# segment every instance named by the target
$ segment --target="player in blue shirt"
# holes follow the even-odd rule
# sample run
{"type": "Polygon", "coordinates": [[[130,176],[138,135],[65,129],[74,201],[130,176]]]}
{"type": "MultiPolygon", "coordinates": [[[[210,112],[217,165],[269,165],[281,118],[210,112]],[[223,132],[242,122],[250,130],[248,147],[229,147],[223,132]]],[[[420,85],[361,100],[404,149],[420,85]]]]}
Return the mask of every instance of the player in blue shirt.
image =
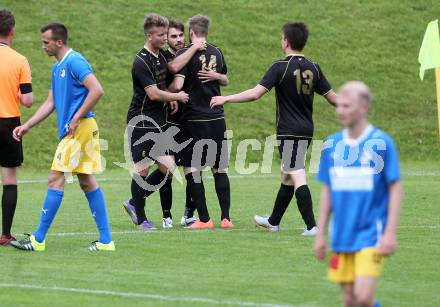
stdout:
{"type": "Polygon", "coordinates": [[[103,90],[91,67],[82,55],[69,48],[67,44],[68,34],[67,29],[63,24],[53,23],[41,28],[43,48],[49,56],[55,56],[58,62],[54,64],[52,72],[52,86],[47,99],[27,122],[13,131],[14,138],[18,140],[33,127],[45,119],[55,110],[57,114],[59,143],[54,157],[48,182],[48,190],[43,205],[40,223],[36,231],[26,239],[14,242],[13,246],[22,250],[37,251],[45,251],[45,237],[60,205],[63,197],[65,180],[66,176],[77,175],[81,189],[83,190],[89,203],[90,209],[99,231],[99,240],[92,242],[89,249],[93,251],[103,250],[114,251],[115,247],[111,235],[104,197],[94,175],[102,171],[98,127],[91,111],[103,94],[103,90]]]}
{"type": "Polygon", "coordinates": [[[367,114],[372,98],[369,88],[363,82],[351,81],[342,86],[338,94],[337,103],[337,114],[345,129],[331,136],[325,141],[317,179],[324,184],[321,199],[318,231],[315,243],[315,254],[322,261],[326,256],[326,246],[325,231],[331,213],[330,234],[333,253],[331,257],[328,276],[330,280],[341,284],[345,306],[381,306],[374,299],[375,287],[383,265],[384,257],[393,254],[397,246],[396,231],[402,198],[402,189],[400,181],[399,161],[396,147],[390,136],[368,123],[367,114]]]}

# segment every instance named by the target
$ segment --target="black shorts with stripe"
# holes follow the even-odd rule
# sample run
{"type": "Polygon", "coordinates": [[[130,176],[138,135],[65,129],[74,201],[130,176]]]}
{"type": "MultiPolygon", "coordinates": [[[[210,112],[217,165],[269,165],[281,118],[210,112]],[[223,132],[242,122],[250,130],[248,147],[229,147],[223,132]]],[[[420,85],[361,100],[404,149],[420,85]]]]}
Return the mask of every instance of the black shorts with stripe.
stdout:
{"type": "Polygon", "coordinates": [[[229,156],[226,133],[226,125],[224,117],[219,119],[202,121],[185,121],[183,124],[183,141],[190,140],[192,141],[181,151],[181,164],[186,167],[193,167],[197,169],[202,169],[206,167],[209,167],[217,169],[227,169],[229,162],[229,156]]]}
{"type": "Polygon", "coordinates": [[[282,164],[281,165],[283,172],[290,172],[302,169],[305,169],[305,162],[307,150],[313,138],[298,137],[292,136],[277,136],[278,148],[280,155],[282,164]]]}

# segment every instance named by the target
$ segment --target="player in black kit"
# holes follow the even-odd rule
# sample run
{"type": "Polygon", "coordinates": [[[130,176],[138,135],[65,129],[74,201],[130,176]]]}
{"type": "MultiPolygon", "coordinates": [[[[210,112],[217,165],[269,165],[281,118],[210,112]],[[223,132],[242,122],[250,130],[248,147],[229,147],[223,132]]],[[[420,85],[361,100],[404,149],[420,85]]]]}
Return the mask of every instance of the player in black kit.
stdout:
{"type": "Polygon", "coordinates": [[[277,141],[282,161],[281,172],[281,185],[276,198],[272,214],[268,217],[255,215],[254,219],[257,225],[264,227],[271,231],[279,231],[279,224],[294,194],[296,196],[298,208],[307,227],[302,234],[306,236],[316,236],[317,229],[313,211],[311,194],[306,182],[305,161],[306,152],[313,136],[313,122],[312,117],[314,92],[324,96],[330,104],[335,105],[337,97],[318,65],[305,57],[302,51],[307,41],[308,35],[308,30],[305,24],[301,22],[292,22],[284,25],[282,29],[283,33],[281,44],[286,57],[272,64],[261,81],[256,87],[234,95],[213,97],[210,105],[214,108],[229,103],[255,101],[275,87],[277,112],[276,113],[277,141]]]}
{"type": "Polygon", "coordinates": [[[194,229],[213,228],[214,224],[210,218],[206,203],[205,192],[202,177],[202,170],[206,167],[210,167],[214,175],[215,187],[221,209],[221,228],[233,228],[229,215],[230,203],[230,186],[227,171],[229,156],[226,135],[226,126],[223,107],[211,108],[209,104],[213,96],[220,95],[220,85],[228,85],[227,68],[222,52],[215,46],[206,42],[208,36],[209,20],[206,16],[198,15],[189,19],[189,32],[192,45],[202,42],[206,43],[206,50],[197,52],[190,57],[186,48],[178,51],[175,59],[168,66],[171,71],[178,71],[169,89],[173,91],[177,91],[183,88],[190,96],[188,103],[184,105],[182,118],[184,139],[193,141],[182,150],[182,162],[192,198],[199,214],[199,219],[187,228],[194,229]],[[189,62],[181,69],[181,63],[189,58],[189,62]]]}
{"type": "Polygon", "coordinates": [[[171,105],[172,110],[177,107],[177,101],[186,102],[189,96],[185,92],[171,93],[166,91],[167,61],[162,49],[166,41],[168,26],[168,19],[156,14],[148,14],[144,22],[144,30],[146,38],[146,44],[135,56],[132,68],[133,96],[127,115],[127,131],[131,154],[135,167],[131,185],[132,198],[124,203],[124,208],[130,216],[134,224],[140,225],[141,229],[147,231],[155,229],[154,225],[145,217],[145,199],[166,182],[167,175],[173,172],[175,167],[174,157],[170,155],[168,146],[171,142],[172,136],[168,136],[164,131],[167,127],[167,103],[171,105]],[[149,168],[154,160],[158,162],[158,168],[147,177],[149,168]]]}

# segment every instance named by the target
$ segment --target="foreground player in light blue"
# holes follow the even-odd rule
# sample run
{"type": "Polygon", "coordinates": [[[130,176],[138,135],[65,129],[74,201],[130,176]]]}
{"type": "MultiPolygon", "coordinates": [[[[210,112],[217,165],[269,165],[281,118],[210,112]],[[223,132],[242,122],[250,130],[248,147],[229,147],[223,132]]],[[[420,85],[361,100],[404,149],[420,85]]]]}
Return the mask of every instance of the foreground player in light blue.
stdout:
{"type": "Polygon", "coordinates": [[[108,251],[114,251],[115,247],[111,235],[104,197],[94,175],[102,171],[99,141],[99,133],[97,124],[91,111],[103,94],[103,90],[90,65],[82,55],[67,46],[68,33],[65,25],[54,23],[41,28],[43,48],[49,56],[55,56],[58,62],[54,64],[52,72],[52,86],[47,99],[27,122],[13,130],[13,136],[17,141],[34,126],[44,120],[55,110],[57,114],[59,143],[56,151],[48,181],[48,190],[43,205],[40,223],[36,231],[26,239],[14,242],[13,246],[21,250],[36,251],[45,251],[45,237],[60,206],[63,198],[65,180],[66,176],[77,175],[81,189],[83,190],[88,201],[91,212],[99,231],[99,240],[92,242],[89,249],[93,251],[103,250],[108,251]]]}
{"type": "Polygon", "coordinates": [[[374,299],[377,280],[382,269],[385,257],[394,253],[397,246],[396,231],[402,199],[402,191],[398,156],[395,144],[389,135],[371,125],[367,120],[367,113],[372,101],[372,96],[368,87],[363,82],[354,81],[344,84],[338,93],[337,106],[337,114],[345,129],[329,137],[324,144],[317,180],[324,184],[321,198],[318,231],[315,243],[315,254],[322,261],[326,256],[326,245],[325,232],[330,215],[333,214],[330,231],[333,253],[331,257],[328,277],[332,281],[341,284],[344,306],[381,306],[374,299]]]}

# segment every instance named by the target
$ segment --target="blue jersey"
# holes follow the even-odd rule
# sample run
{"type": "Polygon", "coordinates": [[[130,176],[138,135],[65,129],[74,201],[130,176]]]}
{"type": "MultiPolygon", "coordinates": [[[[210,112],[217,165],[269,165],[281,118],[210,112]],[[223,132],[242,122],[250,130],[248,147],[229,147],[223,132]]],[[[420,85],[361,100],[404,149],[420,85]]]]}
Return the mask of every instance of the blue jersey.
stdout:
{"type": "MultiPolygon", "coordinates": [[[[74,115],[83,104],[88,94],[88,90],[82,83],[87,76],[93,72],[92,68],[84,57],[79,53],[70,49],[60,61],[54,64],[52,72],[52,91],[55,109],[57,114],[58,128],[58,135],[61,140],[68,132],[68,125],[71,121],[74,115]]],[[[92,112],[88,112],[85,117],[85,118],[94,116],[92,112]]]]}
{"type": "Polygon", "coordinates": [[[330,235],[332,243],[332,249],[336,252],[356,252],[363,248],[377,246],[385,228],[387,221],[389,198],[389,185],[400,178],[399,162],[396,147],[391,137],[382,131],[369,125],[357,140],[348,139],[347,131],[344,130],[329,137],[324,144],[317,179],[329,187],[331,196],[330,202],[333,215],[330,224],[330,235]]]}

